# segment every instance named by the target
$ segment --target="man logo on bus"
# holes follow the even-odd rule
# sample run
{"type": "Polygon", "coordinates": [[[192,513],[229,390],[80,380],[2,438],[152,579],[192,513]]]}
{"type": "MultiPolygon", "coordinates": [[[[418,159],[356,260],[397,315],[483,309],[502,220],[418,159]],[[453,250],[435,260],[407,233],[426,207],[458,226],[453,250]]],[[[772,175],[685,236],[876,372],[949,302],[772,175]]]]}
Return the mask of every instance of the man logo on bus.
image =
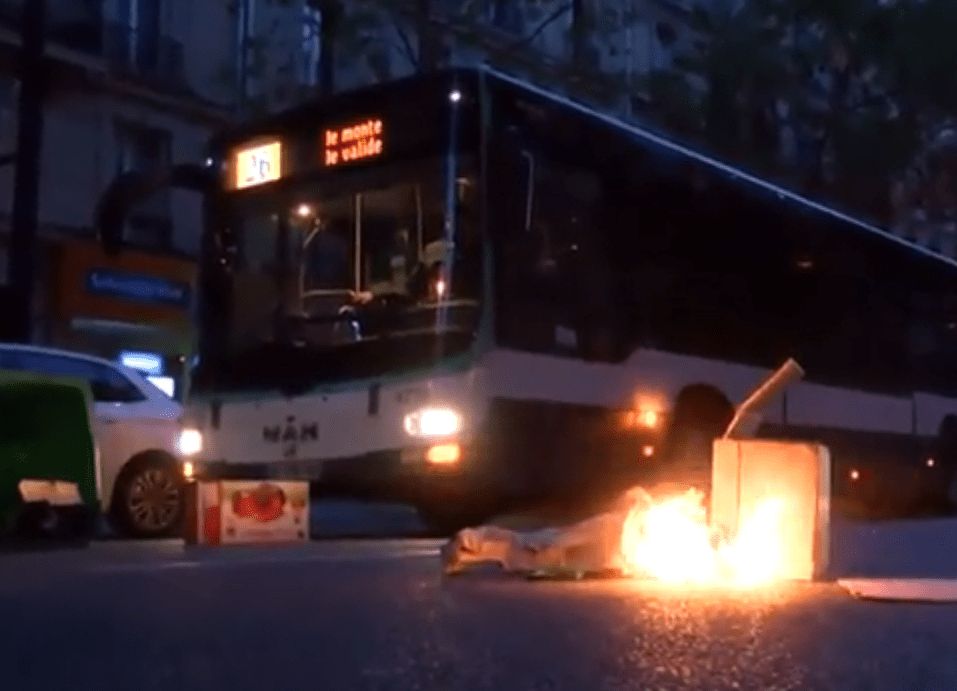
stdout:
{"type": "Polygon", "coordinates": [[[297,424],[294,416],[288,416],[285,423],[263,427],[263,440],[270,443],[284,443],[314,441],[318,441],[318,423],[314,422],[297,424]]]}

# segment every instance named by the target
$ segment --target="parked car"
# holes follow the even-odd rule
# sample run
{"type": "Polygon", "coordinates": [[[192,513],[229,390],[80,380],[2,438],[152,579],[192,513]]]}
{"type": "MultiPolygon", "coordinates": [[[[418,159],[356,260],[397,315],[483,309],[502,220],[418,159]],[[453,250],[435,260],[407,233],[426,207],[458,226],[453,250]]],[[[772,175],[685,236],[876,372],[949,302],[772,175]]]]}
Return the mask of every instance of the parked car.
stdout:
{"type": "Polygon", "coordinates": [[[117,363],[91,356],[43,347],[0,343],[0,370],[41,373],[82,378],[90,384],[94,401],[94,434],[98,458],[98,493],[101,505],[115,529],[125,536],[141,538],[170,536],[178,532],[184,509],[184,476],[179,456],[182,407],[138,373],[117,363]]]}

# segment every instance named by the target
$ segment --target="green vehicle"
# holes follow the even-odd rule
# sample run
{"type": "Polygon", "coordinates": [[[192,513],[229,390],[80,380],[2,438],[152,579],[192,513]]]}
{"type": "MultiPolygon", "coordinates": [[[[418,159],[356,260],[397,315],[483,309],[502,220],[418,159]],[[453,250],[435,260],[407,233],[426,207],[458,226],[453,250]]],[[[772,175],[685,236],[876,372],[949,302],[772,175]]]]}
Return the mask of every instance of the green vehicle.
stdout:
{"type": "Polygon", "coordinates": [[[50,539],[71,541],[86,540],[92,535],[98,510],[97,481],[98,468],[90,414],[91,391],[87,382],[61,377],[47,377],[0,371],[0,537],[15,540],[50,539]]]}

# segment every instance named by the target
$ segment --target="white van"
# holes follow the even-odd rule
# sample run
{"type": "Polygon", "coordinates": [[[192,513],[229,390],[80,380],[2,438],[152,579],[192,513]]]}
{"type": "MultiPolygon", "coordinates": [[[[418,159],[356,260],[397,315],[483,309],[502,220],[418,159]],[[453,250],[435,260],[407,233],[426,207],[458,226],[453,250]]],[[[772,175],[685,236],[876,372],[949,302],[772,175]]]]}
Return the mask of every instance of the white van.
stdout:
{"type": "Polygon", "coordinates": [[[122,365],[91,356],[43,347],[0,343],[0,370],[7,370],[79,377],[90,383],[94,400],[94,433],[99,461],[97,482],[100,502],[116,530],[126,537],[168,537],[177,531],[183,514],[184,501],[182,464],[179,459],[182,407],[138,373],[122,365]]]}

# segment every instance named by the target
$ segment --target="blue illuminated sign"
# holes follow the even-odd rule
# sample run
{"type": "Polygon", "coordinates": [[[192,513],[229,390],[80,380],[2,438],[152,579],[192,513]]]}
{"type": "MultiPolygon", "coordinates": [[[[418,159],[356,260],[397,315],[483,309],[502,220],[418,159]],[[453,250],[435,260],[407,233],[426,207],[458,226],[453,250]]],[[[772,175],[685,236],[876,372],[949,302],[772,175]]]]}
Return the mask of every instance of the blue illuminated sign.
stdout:
{"type": "Polygon", "coordinates": [[[89,292],[140,303],[166,305],[184,308],[190,306],[191,290],[188,284],[148,275],[122,272],[110,270],[97,269],[88,273],[86,279],[86,287],[89,292]]]}

